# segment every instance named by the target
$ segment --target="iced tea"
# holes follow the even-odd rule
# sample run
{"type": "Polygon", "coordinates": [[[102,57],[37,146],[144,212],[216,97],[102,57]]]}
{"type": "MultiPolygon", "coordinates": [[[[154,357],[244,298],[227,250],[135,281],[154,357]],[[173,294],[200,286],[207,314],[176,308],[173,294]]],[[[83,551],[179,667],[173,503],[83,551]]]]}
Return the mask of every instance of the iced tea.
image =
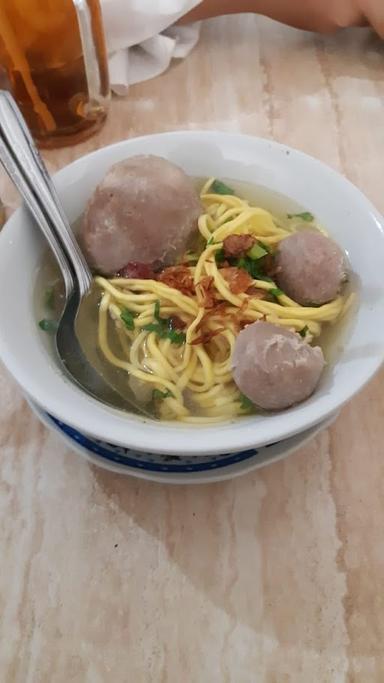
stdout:
{"type": "Polygon", "coordinates": [[[101,126],[106,116],[109,89],[107,63],[100,6],[98,0],[82,0],[78,2],[70,0],[0,0],[0,65],[6,73],[7,85],[19,105],[34,136],[42,146],[52,147],[70,144],[85,139],[101,126]],[[82,6],[83,16],[88,24],[84,29],[75,6],[82,6]]]}

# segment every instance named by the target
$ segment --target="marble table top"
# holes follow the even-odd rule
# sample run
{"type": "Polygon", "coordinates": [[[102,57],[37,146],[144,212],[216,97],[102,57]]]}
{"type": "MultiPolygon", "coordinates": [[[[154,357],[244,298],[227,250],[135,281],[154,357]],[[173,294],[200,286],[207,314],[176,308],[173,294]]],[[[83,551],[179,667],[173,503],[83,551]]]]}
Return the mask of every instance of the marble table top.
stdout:
{"type": "MultiPolygon", "coordinates": [[[[37,421],[5,370],[0,370],[0,682],[7,683],[380,683],[384,682],[384,373],[379,374],[342,412],[334,425],[288,459],[230,482],[197,487],[172,487],[126,478],[90,466],[37,421]]],[[[186,61],[176,63],[160,78],[132,87],[128,98],[113,101],[107,124],[98,135],[82,145],[44,154],[52,171],[94,148],[135,135],[186,128],[215,128],[269,137],[307,151],[347,175],[384,212],[383,175],[384,143],[384,44],[367,30],[353,30],[328,38],[293,30],[252,16],[213,20],[203,25],[201,41],[186,61]]],[[[4,176],[0,178],[0,197],[10,211],[17,201],[4,176]]]]}

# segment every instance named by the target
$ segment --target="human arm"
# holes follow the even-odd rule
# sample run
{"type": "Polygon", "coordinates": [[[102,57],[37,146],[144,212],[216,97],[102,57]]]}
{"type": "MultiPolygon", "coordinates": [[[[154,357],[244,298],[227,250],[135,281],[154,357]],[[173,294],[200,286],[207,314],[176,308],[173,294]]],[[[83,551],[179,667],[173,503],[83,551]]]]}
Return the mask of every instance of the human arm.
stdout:
{"type": "Polygon", "coordinates": [[[305,4],[303,0],[204,0],[189,13],[183,17],[180,23],[187,23],[221,15],[239,13],[257,13],[298,28],[321,32],[332,32],[340,28],[370,24],[378,34],[384,37],[384,5],[383,0],[306,0],[305,4]]]}

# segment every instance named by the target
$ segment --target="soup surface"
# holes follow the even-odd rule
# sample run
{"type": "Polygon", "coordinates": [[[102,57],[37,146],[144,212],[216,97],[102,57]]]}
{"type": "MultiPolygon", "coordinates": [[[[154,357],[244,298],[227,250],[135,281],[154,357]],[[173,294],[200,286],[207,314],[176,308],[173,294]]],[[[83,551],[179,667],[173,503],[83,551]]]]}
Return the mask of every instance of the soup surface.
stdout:
{"type": "MultiPolygon", "coordinates": [[[[344,257],[343,273],[324,273],[326,282],[321,282],[322,269],[334,259],[336,271],[340,261],[340,250],[328,237],[313,215],[286,198],[267,189],[229,181],[197,179],[194,183],[200,195],[201,212],[186,249],[171,263],[154,263],[129,262],[115,275],[95,273],[94,285],[80,317],[77,332],[86,354],[102,372],[118,372],[120,385],[154,417],[191,423],[210,423],[236,418],[265,409],[281,409],[308,397],[316,389],[325,361],[334,362],[356,305],[355,286],[344,257]],[[335,295],[324,301],[305,301],[305,279],[309,273],[309,289],[323,293],[335,274],[335,295]],[[304,287],[303,303],[296,301],[279,284],[283,278],[298,291],[304,287]],[[292,255],[282,248],[282,242],[295,236],[296,244],[292,240],[293,270],[285,273],[292,255]],[[315,253],[319,239],[320,250],[330,248],[330,257],[315,253]],[[260,323],[269,323],[264,331],[260,342],[260,323]],[[293,387],[297,389],[287,397],[284,392],[293,387]],[[307,238],[296,237],[304,232],[307,238]]],[[[42,331],[53,332],[63,303],[61,279],[51,259],[46,259],[38,276],[36,303],[42,331]]]]}

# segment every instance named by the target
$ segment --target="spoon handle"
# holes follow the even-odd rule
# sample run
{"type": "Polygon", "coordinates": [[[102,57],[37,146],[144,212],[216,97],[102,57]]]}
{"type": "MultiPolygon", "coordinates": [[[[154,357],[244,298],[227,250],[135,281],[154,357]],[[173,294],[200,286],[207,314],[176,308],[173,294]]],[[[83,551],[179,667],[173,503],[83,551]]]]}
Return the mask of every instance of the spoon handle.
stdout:
{"type": "Polygon", "coordinates": [[[75,275],[81,296],[88,292],[92,281],[92,275],[69,224],[50,176],[30,134],[22,115],[13,98],[8,92],[0,90],[0,125],[1,137],[5,145],[17,164],[21,173],[34,195],[37,202],[51,225],[51,231],[55,232],[56,238],[62,246],[75,275]]]}
{"type": "Polygon", "coordinates": [[[64,250],[42,208],[33,190],[29,185],[24,176],[22,170],[9,147],[6,139],[3,134],[0,116],[0,161],[11,180],[14,183],[43,233],[55,257],[62,274],[65,286],[66,298],[68,299],[72,293],[74,288],[74,282],[72,273],[66,256],[64,250]]]}

